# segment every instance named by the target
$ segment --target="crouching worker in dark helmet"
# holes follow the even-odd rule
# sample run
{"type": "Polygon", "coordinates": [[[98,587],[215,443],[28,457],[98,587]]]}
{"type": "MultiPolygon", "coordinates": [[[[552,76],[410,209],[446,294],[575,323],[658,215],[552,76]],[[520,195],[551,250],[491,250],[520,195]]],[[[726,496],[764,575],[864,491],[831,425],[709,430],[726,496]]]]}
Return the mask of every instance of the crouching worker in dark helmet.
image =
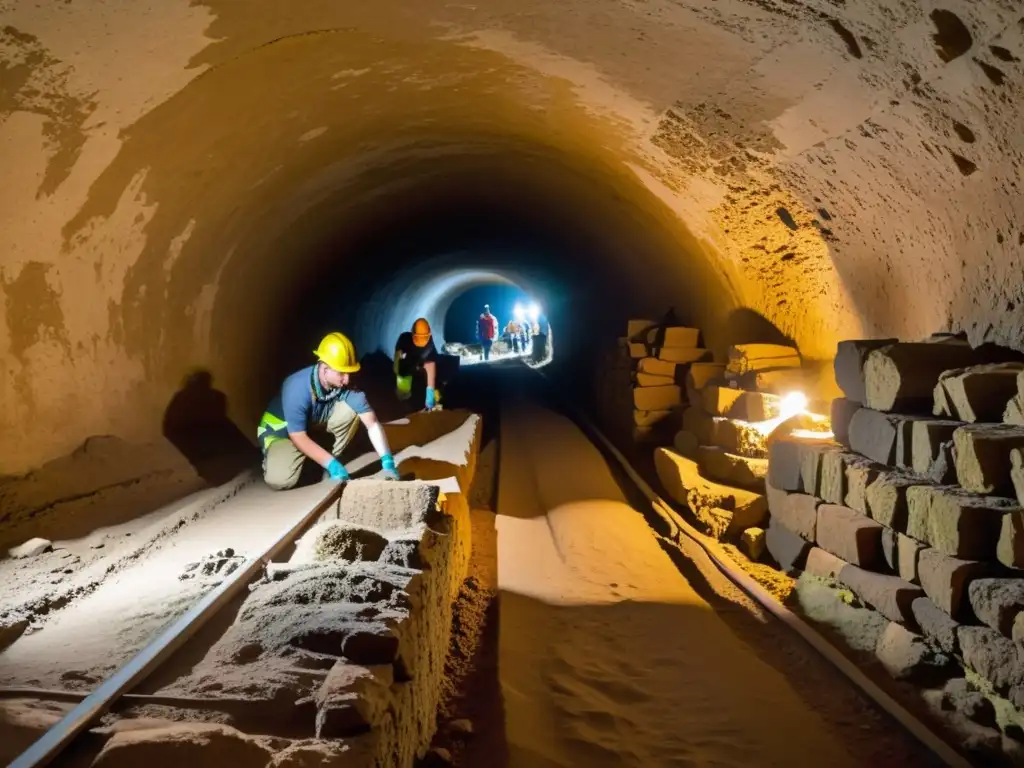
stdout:
{"type": "Polygon", "coordinates": [[[258,438],[263,455],[264,481],[275,490],[291,489],[298,483],[305,462],[308,458],[323,468],[332,480],[345,483],[351,478],[338,458],[354,436],[361,422],[367,429],[372,445],[380,457],[385,479],[399,480],[385,432],[363,392],[350,387],[350,376],[361,368],[352,342],[339,332],[326,335],[314,353],[319,361],[288,376],[283,383],[279,394],[271,402],[261,420],[258,430],[258,438]],[[334,437],[333,448],[329,453],[309,437],[308,429],[324,426],[334,437]]]}
{"type": "Polygon", "coordinates": [[[422,370],[426,377],[425,406],[426,410],[432,410],[440,404],[440,394],[437,389],[437,364],[438,354],[432,338],[431,327],[425,318],[419,318],[414,323],[411,332],[403,332],[397,339],[394,356],[394,370],[396,378],[396,396],[404,402],[411,397],[413,377],[422,370]]]}

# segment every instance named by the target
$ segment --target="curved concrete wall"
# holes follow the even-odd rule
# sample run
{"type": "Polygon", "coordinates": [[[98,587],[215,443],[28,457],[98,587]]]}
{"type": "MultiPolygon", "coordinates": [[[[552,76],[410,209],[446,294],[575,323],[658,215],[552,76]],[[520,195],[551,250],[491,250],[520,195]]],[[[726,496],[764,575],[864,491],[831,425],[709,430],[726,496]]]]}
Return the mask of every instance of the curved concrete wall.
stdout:
{"type": "Polygon", "coordinates": [[[599,0],[571,3],[499,0],[350,3],[204,0],[77,0],[73,4],[0,4],[0,166],[0,274],[5,304],[0,340],[0,471],[16,473],[69,450],[93,433],[150,437],[182,376],[194,366],[210,368],[243,429],[251,426],[263,404],[266,376],[306,349],[329,317],[313,321],[300,310],[326,305],[370,276],[411,266],[426,253],[412,226],[446,221],[448,250],[458,249],[457,225],[469,210],[500,232],[561,233],[555,271],[588,285],[597,307],[616,299],[615,312],[662,311],[668,303],[705,329],[712,345],[727,343],[737,315],[762,316],[812,357],[829,357],[838,338],[861,334],[921,335],[945,327],[1020,347],[1024,328],[1020,165],[1024,143],[1020,105],[1024,26],[1013,0],[835,3],[824,0],[745,0],[628,4],[599,0]],[[392,257],[383,264],[372,248],[386,240],[392,257]]]}

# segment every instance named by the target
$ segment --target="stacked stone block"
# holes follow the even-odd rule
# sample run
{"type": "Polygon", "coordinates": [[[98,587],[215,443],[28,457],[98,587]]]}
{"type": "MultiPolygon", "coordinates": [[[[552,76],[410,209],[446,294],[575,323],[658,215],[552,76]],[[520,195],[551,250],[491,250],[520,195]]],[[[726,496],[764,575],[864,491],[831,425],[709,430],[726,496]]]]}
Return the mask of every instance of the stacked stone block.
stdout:
{"type": "Polygon", "coordinates": [[[840,342],[835,361],[836,379],[845,396],[832,402],[833,440],[820,441],[788,436],[773,441],[768,453],[767,496],[769,503],[768,551],[781,568],[835,578],[882,615],[981,675],[1019,707],[1024,707],[1024,424],[1019,423],[1024,394],[1024,364],[1011,351],[974,349],[959,337],[943,336],[909,344],[890,339],[840,342]]]}
{"type": "Polygon", "coordinates": [[[709,357],[709,353],[699,346],[700,334],[698,329],[680,326],[667,326],[652,320],[635,319],[628,322],[626,337],[620,338],[618,348],[604,360],[604,373],[599,400],[604,420],[619,432],[628,434],[638,443],[667,444],[678,427],[682,409],[686,403],[684,387],[685,376],[691,365],[709,357]]]}
{"type": "MultiPolygon", "coordinates": [[[[768,454],[769,433],[780,427],[784,387],[800,381],[800,357],[794,348],[775,345],[747,344],[730,347],[727,363],[693,362],[686,373],[685,383],[688,405],[682,413],[682,428],[674,437],[672,450],[660,448],[655,457],[656,469],[662,484],[674,500],[687,506],[706,532],[719,538],[737,540],[747,555],[756,561],[763,554],[765,539],[764,525],[770,501],[765,496],[765,480],[769,471],[768,454]],[[779,392],[760,391],[759,384],[768,375],[785,375],[774,382],[779,392]]],[[[790,426],[808,427],[813,425],[798,416],[790,426]]]]}

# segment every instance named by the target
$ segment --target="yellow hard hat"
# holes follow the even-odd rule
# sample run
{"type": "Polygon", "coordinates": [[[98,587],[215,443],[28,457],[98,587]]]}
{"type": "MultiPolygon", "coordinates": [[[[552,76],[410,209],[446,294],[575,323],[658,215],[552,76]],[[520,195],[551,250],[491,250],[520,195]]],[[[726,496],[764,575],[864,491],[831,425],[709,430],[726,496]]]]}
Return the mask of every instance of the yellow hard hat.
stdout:
{"type": "Polygon", "coordinates": [[[325,336],[314,353],[318,359],[336,371],[343,373],[354,373],[360,369],[360,364],[356,356],[354,344],[344,335],[339,332],[332,332],[325,336]]]}
{"type": "Polygon", "coordinates": [[[423,347],[430,341],[431,331],[429,323],[426,319],[421,317],[416,320],[413,325],[412,330],[413,341],[416,346],[423,347]]]}

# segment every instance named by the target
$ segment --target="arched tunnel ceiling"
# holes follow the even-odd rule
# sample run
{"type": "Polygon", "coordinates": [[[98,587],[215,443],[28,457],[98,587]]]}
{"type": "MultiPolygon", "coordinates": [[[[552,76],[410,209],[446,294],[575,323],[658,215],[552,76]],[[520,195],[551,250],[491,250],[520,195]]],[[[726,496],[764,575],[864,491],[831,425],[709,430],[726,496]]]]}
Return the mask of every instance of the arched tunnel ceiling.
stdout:
{"type": "Polygon", "coordinates": [[[670,296],[718,344],[729,342],[728,319],[738,307],[760,313],[812,357],[829,357],[837,339],[865,333],[917,336],[943,328],[966,329],[974,339],[1021,345],[1024,315],[1021,95],[1024,20],[1014,0],[843,3],[824,0],[757,0],[545,3],[525,1],[377,3],[78,0],[64,4],[0,3],[0,218],[0,261],[6,310],[0,325],[0,431],[21,436],[0,446],[0,471],[18,472],[69,450],[93,433],[151,437],[181,376],[195,365],[211,368],[241,425],[256,417],[252,370],[278,351],[264,343],[279,311],[303,301],[306,286],[354,280],[374,255],[351,250],[374,239],[358,228],[379,220],[411,190],[442,202],[489,197],[496,205],[517,195],[574,223],[577,245],[560,269],[620,291],[630,311],[662,311],[670,296]]]}

